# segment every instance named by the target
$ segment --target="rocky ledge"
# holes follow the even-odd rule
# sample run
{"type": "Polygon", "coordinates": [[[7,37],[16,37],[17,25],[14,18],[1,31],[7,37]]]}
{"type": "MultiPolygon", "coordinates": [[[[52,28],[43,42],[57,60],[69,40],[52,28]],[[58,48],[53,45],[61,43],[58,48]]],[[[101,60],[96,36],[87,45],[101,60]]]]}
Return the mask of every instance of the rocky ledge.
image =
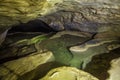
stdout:
{"type": "Polygon", "coordinates": [[[0,0],[0,80],[60,80],[67,80],[65,79],[74,80],[119,80],[120,64],[119,66],[120,60],[120,20],[120,1],[118,0],[78,0],[33,0],[0,0]],[[49,33],[36,32],[32,32],[28,30],[35,30],[36,24],[40,26],[37,27],[42,30],[45,25],[49,33]],[[13,32],[21,28],[28,29],[27,32],[13,32]],[[41,23],[40,25],[35,23],[35,25],[30,23],[36,18],[35,22],[41,23]],[[10,33],[10,28],[14,26],[15,27],[11,29],[10,33]],[[32,27],[31,29],[31,25],[33,25],[32,27]],[[52,30],[56,32],[52,32],[52,30]]]}
{"type": "Polygon", "coordinates": [[[98,37],[104,34],[100,34],[100,33],[95,36],[92,34],[84,32],[74,31],[60,31],[62,32],[55,33],[43,34],[39,33],[35,34],[31,33],[14,33],[9,34],[0,49],[0,71],[1,71],[0,75],[0,79],[3,80],[46,80],[50,79],[52,80],[56,79],[57,80],[66,79],[66,76],[72,75],[74,76],[68,77],[69,80],[73,80],[80,79],[88,80],[88,78],[91,80],[105,80],[110,79],[108,80],[113,80],[114,77],[118,80],[119,76],[118,78],[117,76],[119,73],[119,64],[116,63],[119,62],[115,60],[120,57],[120,53],[119,48],[120,50],[120,44],[119,37],[115,38],[111,36],[109,38],[107,37],[98,37]],[[67,66],[64,68],[56,68],[59,67],[64,67],[62,66],[67,66]],[[92,75],[96,77],[96,78],[90,76],[92,75]],[[16,38],[12,37],[14,36],[18,37],[16,38]],[[74,71],[74,68],[78,68],[76,69],[74,71]],[[50,72],[51,69],[55,69],[51,71],[50,72]],[[85,70],[85,75],[83,75],[85,70]],[[67,68],[67,67],[71,67],[72,68],[67,68]],[[113,75],[117,75],[115,76],[117,77],[113,76],[113,75]],[[61,78],[59,76],[60,74],[61,78]],[[112,62],[117,62],[115,63],[112,62]],[[72,70],[73,72],[70,71],[72,70]]]}

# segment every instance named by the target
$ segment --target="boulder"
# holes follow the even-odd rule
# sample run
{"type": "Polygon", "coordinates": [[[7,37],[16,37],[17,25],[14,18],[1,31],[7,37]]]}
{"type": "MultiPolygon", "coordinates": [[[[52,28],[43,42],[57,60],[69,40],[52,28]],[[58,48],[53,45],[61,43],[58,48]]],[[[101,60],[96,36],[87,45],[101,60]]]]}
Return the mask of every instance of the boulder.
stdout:
{"type": "Polygon", "coordinates": [[[51,71],[46,74],[46,76],[41,79],[38,80],[100,80],[88,73],[73,67],[60,67],[58,68],[52,69],[51,71]]]}
{"type": "MultiPolygon", "coordinates": [[[[19,77],[33,70],[39,66],[46,63],[54,61],[54,57],[52,53],[53,52],[49,52],[49,51],[45,53],[40,53],[42,54],[38,53],[35,53],[31,55],[18,59],[6,62],[7,63],[0,64],[0,72],[1,70],[0,75],[0,80],[20,80],[18,79],[22,77],[19,77]]],[[[33,77],[32,75],[31,77],[33,77]]]]}

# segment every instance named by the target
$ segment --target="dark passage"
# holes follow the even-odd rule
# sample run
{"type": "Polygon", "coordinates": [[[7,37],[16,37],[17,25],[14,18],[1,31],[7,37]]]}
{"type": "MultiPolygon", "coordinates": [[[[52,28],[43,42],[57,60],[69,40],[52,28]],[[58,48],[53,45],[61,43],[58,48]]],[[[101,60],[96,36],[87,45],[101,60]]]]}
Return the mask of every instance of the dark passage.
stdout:
{"type": "Polygon", "coordinates": [[[20,25],[12,26],[12,27],[8,32],[8,33],[21,32],[43,32],[44,33],[55,32],[55,30],[53,29],[48,25],[44,22],[40,20],[36,19],[36,20],[29,21],[28,23],[21,23],[20,25]]]}

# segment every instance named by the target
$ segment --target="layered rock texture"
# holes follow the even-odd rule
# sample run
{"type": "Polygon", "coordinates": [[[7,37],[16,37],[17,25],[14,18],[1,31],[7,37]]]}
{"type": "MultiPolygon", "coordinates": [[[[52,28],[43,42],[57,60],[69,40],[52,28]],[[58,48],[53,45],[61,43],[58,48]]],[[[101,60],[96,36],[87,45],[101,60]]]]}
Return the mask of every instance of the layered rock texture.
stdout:
{"type": "Polygon", "coordinates": [[[46,0],[33,0],[35,1],[31,0],[16,0],[18,1],[14,0],[1,0],[0,3],[0,18],[1,16],[0,23],[0,32],[4,31],[5,29],[9,29],[7,28],[13,25],[16,25],[20,23],[25,23],[38,17],[46,14],[50,12],[49,11],[51,8],[52,6],[54,9],[54,4],[60,1],[58,0],[59,1],[50,2],[46,0]]]}
{"type": "Polygon", "coordinates": [[[32,70],[33,70],[38,67],[38,66],[48,62],[54,61],[54,57],[51,52],[45,52],[47,53],[39,54],[33,54],[23,58],[16,60],[11,61],[3,64],[1,65],[0,66],[1,73],[0,74],[1,80],[18,80],[20,77],[21,76],[27,73],[32,70]],[[38,58],[40,59],[37,59],[38,58]]]}
{"type": "Polygon", "coordinates": [[[40,19],[44,21],[57,30],[69,29],[76,30],[91,32],[99,32],[97,31],[101,32],[106,31],[112,29],[110,30],[118,29],[120,30],[119,26],[120,20],[120,4],[119,0],[114,1],[106,0],[108,1],[98,0],[87,0],[83,1],[85,0],[81,0],[71,1],[67,0],[63,3],[58,5],[57,9],[59,10],[56,13],[48,15],[40,19]]]}
{"type": "Polygon", "coordinates": [[[4,41],[5,31],[11,27],[13,25],[17,25],[21,23],[25,23],[31,20],[33,20],[37,18],[44,21],[45,22],[55,30],[57,30],[57,31],[66,29],[69,30],[75,30],[91,32],[102,32],[110,30],[118,31],[120,30],[119,26],[120,20],[120,4],[119,0],[111,1],[113,0],[106,0],[108,1],[100,0],[85,0],[87,1],[81,0],[73,0],[75,1],[69,0],[33,0],[35,1],[27,0],[19,0],[15,1],[11,0],[1,0],[0,3],[0,44],[4,41]]]}
{"type": "Polygon", "coordinates": [[[0,80],[120,80],[119,74],[120,74],[120,35],[120,0],[0,0],[0,80]]]}
{"type": "MultiPolygon", "coordinates": [[[[107,75],[109,75],[107,70],[109,70],[111,66],[110,61],[113,59],[120,57],[120,50],[119,52],[120,46],[120,42],[118,38],[103,38],[93,37],[92,34],[83,32],[73,31],[60,31],[62,32],[45,34],[37,33],[10,33],[3,44],[3,45],[0,49],[0,56],[1,54],[0,61],[0,69],[1,71],[0,76],[1,80],[25,80],[36,80],[40,79],[41,80],[44,75],[50,70],[61,66],[66,66],[75,67],[79,69],[84,70],[88,72],[96,77],[101,80],[106,80],[109,76],[107,75]]],[[[64,76],[63,75],[65,70],[65,74],[70,73],[71,73],[67,75],[72,75],[73,72],[69,71],[69,68],[64,70],[64,68],[59,69],[64,71],[59,73],[61,74],[57,74],[63,76],[59,79],[66,77],[64,76]]],[[[83,77],[78,75],[77,79],[83,79],[81,78],[83,77]]],[[[73,77],[68,77],[72,80],[74,80],[73,77]]],[[[56,80],[60,77],[55,77],[56,80]]],[[[113,74],[110,73],[111,78],[113,74]]],[[[86,80],[87,80],[87,75],[83,75],[86,76],[86,80]]],[[[113,71],[117,69],[111,69],[113,71]]],[[[119,72],[119,68],[117,68],[118,70],[119,72]]],[[[54,80],[54,77],[53,76],[53,80],[54,80]]],[[[46,79],[50,77],[45,78],[46,79]]],[[[95,79],[90,79],[93,80],[95,79]]],[[[54,76],[54,72],[53,75],[54,76]]]]}
{"type": "MultiPolygon", "coordinates": [[[[104,27],[100,29],[108,29],[109,27],[110,26],[119,27],[117,26],[120,22],[120,1],[118,0],[113,0],[115,1],[109,0],[106,1],[102,0],[81,0],[74,0],[76,1],[68,0],[32,0],[19,0],[15,1],[11,0],[1,0],[0,3],[0,18],[1,16],[0,23],[0,32],[3,32],[6,28],[7,30],[8,26],[15,25],[21,23],[25,23],[38,17],[58,11],[56,14],[50,15],[48,15],[52,17],[47,17],[44,21],[49,24],[54,28],[54,26],[60,27],[60,29],[67,28],[69,28],[65,26],[71,26],[71,27],[75,25],[79,25],[82,27],[76,27],[79,28],[83,28],[83,30],[87,30],[84,28],[88,28],[87,31],[91,28],[97,29],[98,25],[99,27],[104,26],[104,27]],[[109,26],[106,24],[110,24],[109,26]]],[[[58,29],[59,31],[59,28],[58,29]]]]}

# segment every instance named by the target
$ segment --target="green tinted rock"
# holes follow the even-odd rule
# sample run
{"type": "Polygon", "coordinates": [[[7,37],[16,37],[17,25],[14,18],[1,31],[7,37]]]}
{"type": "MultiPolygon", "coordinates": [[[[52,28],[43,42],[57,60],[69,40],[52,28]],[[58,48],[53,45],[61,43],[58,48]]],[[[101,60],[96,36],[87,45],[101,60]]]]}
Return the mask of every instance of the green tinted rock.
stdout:
{"type": "Polygon", "coordinates": [[[81,43],[85,42],[85,41],[90,39],[91,37],[92,36],[88,33],[87,35],[87,33],[83,33],[74,31],[62,31],[64,32],[59,32],[49,39],[47,40],[42,41],[39,45],[39,51],[41,52],[48,51],[46,50],[51,51],[52,51],[55,57],[56,61],[57,61],[64,64],[69,65],[70,65],[69,61],[73,58],[73,56],[71,52],[69,51],[69,47],[70,47],[79,43],[81,43]]]}
{"type": "Polygon", "coordinates": [[[70,51],[71,51],[73,55],[73,59],[71,60],[71,64],[74,66],[78,66],[79,67],[80,66],[83,70],[86,66],[86,64],[87,64],[91,61],[93,56],[105,53],[108,53],[112,50],[116,49],[120,47],[119,40],[109,39],[93,39],[89,41],[80,45],[76,46],[70,47],[70,51]]]}
{"type": "Polygon", "coordinates": [[[0,60],[2,60],[0,62],[8,61],[9,60],[16,58],[22,57],[26,55],[28,55],[34,53],[38,51],[37,49],[38,49],[36,45],[39,41],[39,43],[43,40],[48,39],[51,35],[52,34],[48,35],[50,34],[46,35],[46,34],[41,35],[37,34],[39,35],[35,34],[37,35],[33,34],[29,35],[30,34],[16,34],[18,33],[7,36],[6,41],[5,39],[5,43],[3,43],[3,45],[0,49],[0,55],[1,55],[3,56],[0,56],[0,60]],[[15,37],[16,36],[18,37],[15,37]],[[23,37],[24,36],[26,37],[23,37]]]}

